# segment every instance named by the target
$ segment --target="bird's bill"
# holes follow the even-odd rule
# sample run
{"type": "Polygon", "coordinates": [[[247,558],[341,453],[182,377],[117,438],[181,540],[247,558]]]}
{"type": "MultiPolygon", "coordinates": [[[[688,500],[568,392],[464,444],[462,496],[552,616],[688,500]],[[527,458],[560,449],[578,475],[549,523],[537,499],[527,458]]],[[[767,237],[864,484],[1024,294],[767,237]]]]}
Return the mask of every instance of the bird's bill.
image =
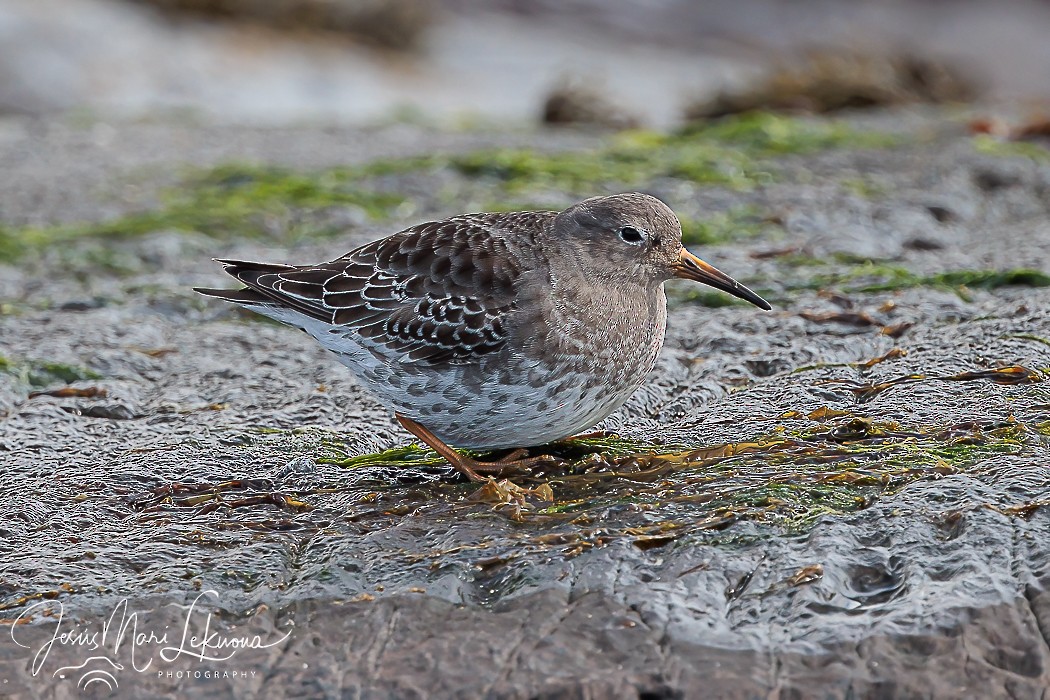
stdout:
{"type": "Polygon", "coordinates": [[[747,301],[765,310],[771,310],[770,304],[757,294],[731,277],[712,266],[691,253],[683,249],[678,264],[673,267],[675,276],[705,284],[747,301]]]}

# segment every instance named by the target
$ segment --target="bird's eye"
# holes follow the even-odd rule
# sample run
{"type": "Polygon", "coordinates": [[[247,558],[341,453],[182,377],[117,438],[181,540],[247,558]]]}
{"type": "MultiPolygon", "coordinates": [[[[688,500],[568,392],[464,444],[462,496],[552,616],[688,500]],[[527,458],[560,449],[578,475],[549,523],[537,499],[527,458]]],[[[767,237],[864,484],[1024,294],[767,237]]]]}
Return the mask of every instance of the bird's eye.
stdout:
{"type": "Polygon", "coordinates": [[[636,245],[644,241],[644,236],[638,229],[631,227],[624,227],[619,230],[618,234],[621,239],[629,244],[636,245]]]}

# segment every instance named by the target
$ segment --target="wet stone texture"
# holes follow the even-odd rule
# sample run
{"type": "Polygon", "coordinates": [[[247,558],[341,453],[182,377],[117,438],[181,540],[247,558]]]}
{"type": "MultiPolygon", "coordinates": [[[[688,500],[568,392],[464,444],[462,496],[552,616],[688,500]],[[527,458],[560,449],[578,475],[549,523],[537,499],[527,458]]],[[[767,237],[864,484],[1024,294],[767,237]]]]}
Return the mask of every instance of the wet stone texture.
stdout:
{"type": "MultiPolygon", "coordinates": [[[[306,336],[194,297],[189,286],[224,284],[211,256],[303,261],[326,259],[405,224],[505,200],[560,206],[576,198],[550,187],[509,194],[482,177],[392,169],[381,186],[404,192],[410,204],[380,221],[336,205],[325,213],[341,226],[340,234],[283,236],[295,215],[272,223],[275,234],[230,238],[169,228],[45,247],[0,265],[0,503],[0,696],[43,697],[105,697],[871,698],[1050,697],[1050,292],[1050,160],[976,142],[944,115],[894,114],[859,127],[904,133],[900,144],[866,150],[845,145],[764,159],[770,175],[751,187],[705,186],[661,176],[642,185],[694,221],[719,216],[748,233],[691,245],[703,257],[772,297],[774,313],[713,303],[676,284],[665,354],[644,387],[602,427],[620,436],[538,449],[557,458],[533,472],[478,488],[411,443],[386,410],[306,336]],[[113,628],[94,652],[84,637],[45,645],[57,630],[97,631],[113,612],[168,642],[118,640],[113,628]],[[225,657],[232,647],[172,653],[185,629],[202,629],[208,612],[212,644],[254,636],[268,648],[240,649],[224,661],[194,659],[188,652],[225,657]],[[113,680],[85,685],[85,671],[109,660],[113,680]]],[[[90,127],[6,123],[3,225],[41,229],[71,221],[102,222],[161,205],[178,169],[252,159],[304,170],[431,151],[458,153],[530,141],[528,135],[430,135],[401,126],[368,133],[219,131],[172,125],[116,125],[118,138],[95,144],[90,127]]],[[[544,142],[547,149],[593,148],[598,142],[572,134],[544,142]]]]}

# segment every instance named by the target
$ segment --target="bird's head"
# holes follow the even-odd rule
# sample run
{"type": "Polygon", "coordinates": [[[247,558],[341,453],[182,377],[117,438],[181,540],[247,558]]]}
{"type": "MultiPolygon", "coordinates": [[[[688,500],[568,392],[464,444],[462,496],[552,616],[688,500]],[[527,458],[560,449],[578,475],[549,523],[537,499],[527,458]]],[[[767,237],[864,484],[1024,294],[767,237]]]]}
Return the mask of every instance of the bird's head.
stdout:
{"type": "Polygon", "coordinates": [[[738,297],[766,310],[772,307],[757,294],[683,248],[681,226],[674,212],[657,198],[639,193],[627,193],[584,200],[559,213],[549,232],[562,249],[568,249],[579,262],[586,265],[590,272],[605,279],[631,281],[647,287],[657,286],[674,277],[700,282],[738,297]]]}

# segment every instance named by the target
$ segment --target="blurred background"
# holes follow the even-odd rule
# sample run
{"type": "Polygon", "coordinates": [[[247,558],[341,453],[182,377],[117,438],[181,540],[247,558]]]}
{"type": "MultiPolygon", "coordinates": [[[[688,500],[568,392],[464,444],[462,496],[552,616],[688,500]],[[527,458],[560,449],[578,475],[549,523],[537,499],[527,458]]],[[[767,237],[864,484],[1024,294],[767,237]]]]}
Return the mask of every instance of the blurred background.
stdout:
{"type": "Polygon", "coordinates": [[[39,114],[81,110],[98,117],[145,117],[176,113],[226,123],[277,125],[303,122],[363,124],[394,120],[417,120],[445,124],[495,122],[504,125],[546,121],[662,127],[679,123],[686,116],[717,114],[758,106],[828,110],[887,102],[973,99],[1040,101],[1050,94],[1050,12],[1047,0],[865,0],[527,0],[3,0],[0,4],[0,113],[39,114]]]}

